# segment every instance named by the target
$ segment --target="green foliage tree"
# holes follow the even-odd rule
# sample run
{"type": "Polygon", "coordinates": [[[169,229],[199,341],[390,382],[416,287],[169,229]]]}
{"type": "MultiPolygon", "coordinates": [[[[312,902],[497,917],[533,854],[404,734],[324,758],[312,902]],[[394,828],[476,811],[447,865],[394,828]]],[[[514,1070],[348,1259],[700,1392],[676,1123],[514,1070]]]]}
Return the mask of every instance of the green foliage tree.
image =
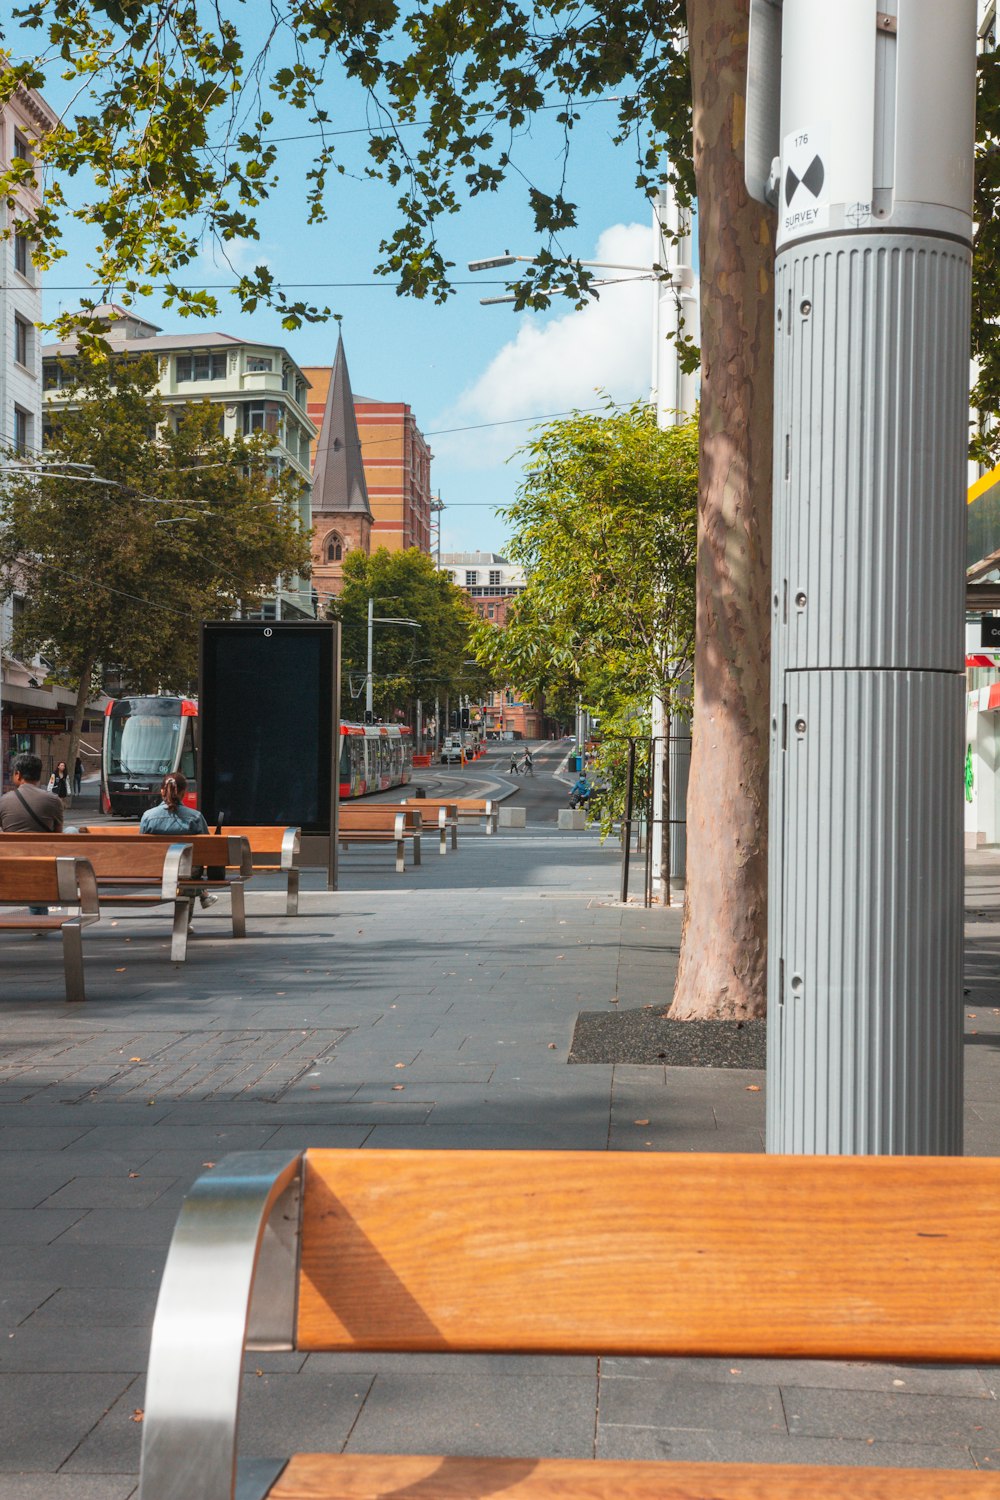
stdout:
{"type": "Polygon", "coordinates": [[[233,615],[273,591],[277,575],[309,572],[310,542],[297,517],[301,480],[289,472],[273,475],[266,439],[227,440],[220,434],[217,411],[207,402],[188,407],[174,428],[157,393],[155,360],[115,360],[81,369],[82,384],[67,391],[68,406],[59,413],[42,458],[24,461],[7,454],[0,491],[0,578],[5,594],[22,593],[25,603],[14,624],[13,649],[23,655],[45,654],[55,680],[75,686],[77,697],[69,759],[73,756],[97,668],[119,665],[130,687],[136,691],[179,690],[197,680],[199,621],[233,615]]]}
{"type": "Polygon", "coordinates": [[[350,699],[342,693],[341,713],[344,718],[358,718],[363,711],[367,660],[368,599],[373,599],[375,618],[416,621],[418,629],[408,625],[376,624],[373,630],[373,706],[376,717],[389,721],[400,715],[410,718],[417,697],[427,701],[477,689],[478,679],[469,673],[470,635],[475,617],[464,595],[427,555],[414,548],[393,552],[381,547],[369,556],[355,549],[343,561],[343,591],[330,602],[328,613],[342,624],[342,681],[349,685],[350,699]]]}
{"type": "Polygon", "coordinates": [[[616,780],[623,758],[623,738],[649,732],[650,699],[658,694],[669,710],[682,705],[682,685],[694,648],[698,438],[696,421],[660,431],[652,408],[642,402],[617,411],[610,402],[605,416],[575,414],[545,427],[524,450],[526,473],[515,502],[504,514],[513,528],[508,555],[526,569],[526,589],[513,604],[503,629],[479,620],[473,638],[475,652],[495,680],[564,700],[575,692],[602,721],[604,770],[616,780]]]}

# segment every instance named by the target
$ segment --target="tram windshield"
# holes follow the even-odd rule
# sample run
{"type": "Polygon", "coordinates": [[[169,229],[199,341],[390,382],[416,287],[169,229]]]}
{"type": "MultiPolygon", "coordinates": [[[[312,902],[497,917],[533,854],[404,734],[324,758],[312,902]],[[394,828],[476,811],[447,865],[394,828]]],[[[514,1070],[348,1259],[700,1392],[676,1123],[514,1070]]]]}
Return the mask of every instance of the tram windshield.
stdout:
{"type": "Polygon", "coordinates": [[[154,711],[144,704],[141,711],[134,713],[113,712],[107,725],[106,769],[109,774],[163,776],[178,766],[178,752],[182,731],[189,721],[181,719],[177,704],[154,711]]]}

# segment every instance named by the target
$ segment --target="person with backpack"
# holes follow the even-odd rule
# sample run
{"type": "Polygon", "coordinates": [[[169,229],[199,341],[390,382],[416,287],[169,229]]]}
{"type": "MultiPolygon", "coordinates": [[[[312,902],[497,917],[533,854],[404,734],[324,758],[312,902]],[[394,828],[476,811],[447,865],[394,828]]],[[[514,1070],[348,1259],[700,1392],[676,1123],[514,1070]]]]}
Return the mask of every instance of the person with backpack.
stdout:
{"type": "Polygon", "coordinates": [[[533,776],[533,762],[530,750],[526,748],[522,764],[522,768],[523,774],[533,776]]]}

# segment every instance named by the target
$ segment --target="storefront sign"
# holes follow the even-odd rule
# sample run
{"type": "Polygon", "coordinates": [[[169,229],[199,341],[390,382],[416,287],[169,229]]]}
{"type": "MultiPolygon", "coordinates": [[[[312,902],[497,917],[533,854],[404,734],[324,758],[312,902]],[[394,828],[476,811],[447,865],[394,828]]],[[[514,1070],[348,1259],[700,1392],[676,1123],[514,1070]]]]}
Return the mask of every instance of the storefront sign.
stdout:
{"type": "Polygon", "coordinates": [[[67,732],[67,719],[59,715],[26,713],[13,710],[10,716],[10,730],[14,733],[63,734],[67,732]]]}

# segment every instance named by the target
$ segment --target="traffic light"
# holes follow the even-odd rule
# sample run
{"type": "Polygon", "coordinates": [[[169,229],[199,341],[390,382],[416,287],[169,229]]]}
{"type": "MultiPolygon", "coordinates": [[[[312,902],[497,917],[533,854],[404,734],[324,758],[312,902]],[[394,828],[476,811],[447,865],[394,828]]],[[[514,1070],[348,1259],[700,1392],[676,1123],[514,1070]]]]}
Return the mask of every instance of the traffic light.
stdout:
{"type": "Polygon", "coordinates": [[[470,711],[468,707],[463,707],[461,711],[461,727],[466,730],[470,725],[470,711]]]}
{"type": "Polygon", "coordinates": [[[451,710],[449,716],[449,728],[456,731],[459,727],[459,716],[457,710],[451,710]]]}

